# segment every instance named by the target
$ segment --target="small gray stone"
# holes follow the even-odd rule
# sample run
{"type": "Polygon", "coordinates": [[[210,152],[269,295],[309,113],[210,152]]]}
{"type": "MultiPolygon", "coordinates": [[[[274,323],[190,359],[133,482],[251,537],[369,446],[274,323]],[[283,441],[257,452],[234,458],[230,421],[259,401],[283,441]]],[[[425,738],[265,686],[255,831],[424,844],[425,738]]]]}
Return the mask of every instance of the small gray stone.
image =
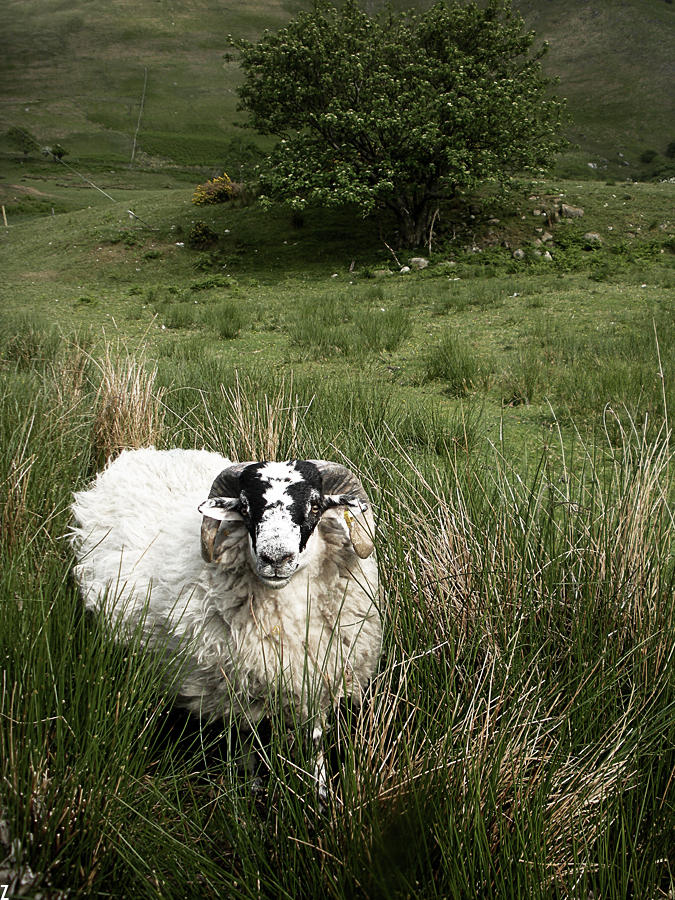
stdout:
{"type": "Polygon", "coordinates": [[[564,218],[573,218],[582,217],[584,214],[584,210],[580,207],[576,207],[566,204],[562,204],[560,212],[564,218]]]}
{"type": "Polygon", "coordinates": [[[544,231],[541,237],[542,241],[544,242],[548,242],[553,241],[553,235],[549,232],[548,231],[544,231]]]}
{"type": "Polygon", "coordinates": [[[551,254],[548,250],[546,250],[543,255],[543,259],[547,261],[551,261],[554,259],[553,258],[551,254]]]}
{"type": "Polygon", "coordinates": [[[513,258],[520,260],[524,259],[525,257],[525,251],[519,248],[513,251],[513,258]]]}
{"type": "Polygon", "coordinates": [[[416,269],[422,269],[426,268],[429,264],[429,260],[425,258],[421,257],[416,257],[409,259],[410,267],[416,269]]]}
{"type": "Polygon", "coordinates": [[[400,270],[400,274],[406,274],[410,272],[411,270],[409,266],[403,266],[400,270]]]}
{"type": "Polygon", "coordinates": [[[601,236],[596,232],[588,232],[584,234],[584,240],[588,245],[593,246],[599,246],[603,244],[603,240],[601,236]]]}

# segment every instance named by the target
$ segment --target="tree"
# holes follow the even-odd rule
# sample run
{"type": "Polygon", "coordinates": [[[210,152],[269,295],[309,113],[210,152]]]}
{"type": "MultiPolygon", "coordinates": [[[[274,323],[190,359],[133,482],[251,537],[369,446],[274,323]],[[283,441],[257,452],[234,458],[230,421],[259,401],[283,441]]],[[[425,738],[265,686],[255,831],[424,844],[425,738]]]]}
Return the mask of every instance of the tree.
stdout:
{"type": "Polygon", "coordinates": [[[28,131],[16,126],[12,126],[6,133],[6,138],[13,146],[22,151],[24,158],[27,158],[28,154],[39,150],[39,144],[35,137],[28,131]]]}
{"type": "Polygon", "coordinates": [[[48,149],[53,158],[57,161],[61,161],[64,156],[68,155],[68,151],[61,145],[59,143],[55,143],[48,149]]]}
{"type": "Polygon", "coordinates": [[[298,210],[310,203],[329,205],[355,203],[365,214],[385,207],[396,215],[402,242],[410,246],[422,244],[439,203],[491,179],[505,180],[514,173],[547,165],[563,143],[558,134],[564,104],[550,93],[551,81],[543,77],[540,61],[547,47],[531,52],[535,35],[524,31],[522,19],[511,10],[510,0],[489,0],[482,9],[477,3],[439,2],[423,14],[369,16],[352,0],[339,9],[319,0],[311,13],[302,14],[277,33],[266,32],[258,43],[229,39],[239,51],[244,80],[239,90],[241,108],[251,113],[250,125],[262,133],[279,137],[260,181],[264,197],[283,200],[298,210]]]}

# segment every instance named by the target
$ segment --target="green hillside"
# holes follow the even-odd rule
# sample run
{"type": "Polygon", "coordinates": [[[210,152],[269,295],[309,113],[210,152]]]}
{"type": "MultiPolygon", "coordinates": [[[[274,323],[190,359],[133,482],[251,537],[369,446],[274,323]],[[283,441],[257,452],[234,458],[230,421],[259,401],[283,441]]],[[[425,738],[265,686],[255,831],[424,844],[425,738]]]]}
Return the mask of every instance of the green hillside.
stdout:
{"type": "MultiPolygon", "coordinates": [[[[252,136],[235,125],[240,116],[236,111],[237,65],[223,59],[228,33],[253,37],[267,27],[276,28],[304,5],[296,0],[262,0],[229,6],[210,0],[111,0],[81,0],[67,4],[59,0],[5,0],[0,11],[0,29],[4,36],[0,68],[0,135],[13,125],[30,130],[43,145],[59,141],[72,156],[113,165],[130,160],[147,68],[147,87],[138,142],[142,161],[163,160],[178,164],[223,165],[241,156],[240,141],[252,136]]],[[[639,163],[640,155],[651,148],[661,154],[673,137],[671,49],[675,23],[675,6],[662,0],[571,0],[563,5],[545,0],[517,0],[516,5],[539,36],[552,44],[546,67],[560,78],[560,92],[569,98],[573,121],[569,136],[579,147],[566,157],[562,166],[567,173],[591,172],[589,161],[602,173],[637,176],[647,174],[639,163]]],[[[0,140],[0,149],[10,154],[11,148],[0,140]]],[[[381,4],[369,2],[369,10],[381,4]]]]}
{"type": "Polygon", "coordinates": [[[659,155],[653,163],[664,165],[663,153],[669,143],[675,139],[675,124],[673,47],[675,43],[675,6],[662,0],[570,0],[563,4],[544,0],[515,0],[514,4],[541,39],[549,41],[550,49],[545,68],[560,79],[559,90],[568,100],[573,121],[567,133],[578,150],[567,155],[567,162],[576,161],[582,172],[591,162],[599,173],[637,177],[649,174],[639,160],[644,151],[655,150],[659,155]]]}
{"type": "Polygon", "coordinates": [[[223,147],[232,136],[236,101],[237,68],[223,60],[228,32],[254,36],[266,27],[277,27],[288,17],[293,5],[276,0],[249,2],[235,12],[223,5],[203,0],[145,0],[141,2],[89,0],[65,4],[59,0],[7,0],[0,15],[7,50],[0,64],[0,81],[3,86],[0,107],[0,133],[13,125],[28,129],[43,143],[60,141],[72,155],[127,162],[130,157],[147,68],[148,78],[139,143],[143,152],[179,163],[216,164],[222,159],[223,147]]]}

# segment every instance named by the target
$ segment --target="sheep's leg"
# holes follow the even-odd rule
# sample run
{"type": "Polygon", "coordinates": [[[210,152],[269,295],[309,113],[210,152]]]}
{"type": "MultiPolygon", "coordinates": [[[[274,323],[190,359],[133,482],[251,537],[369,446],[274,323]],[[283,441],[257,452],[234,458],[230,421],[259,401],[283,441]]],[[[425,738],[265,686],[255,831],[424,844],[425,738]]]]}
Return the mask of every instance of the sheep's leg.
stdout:
{"type": "Polygon", "coordinates": [[[324,730],[321,725],[317,725],[314,729],[312,735],[314,750],[314,760],[313,775],[315,781],[320,810],[326,804],[328,799],[327,778],[326,764],[323,749],[323,734],[324,730]]]}
{"type": "Polygon", "coordinates": [[[244,749],[243,769],[245,774],[249,780],[251,792],[254,796],[263,793],[264,789],[263,780],[257,770],[258,753],[254,743],[254,738],[252,734],[247,737],[244,749]]]}

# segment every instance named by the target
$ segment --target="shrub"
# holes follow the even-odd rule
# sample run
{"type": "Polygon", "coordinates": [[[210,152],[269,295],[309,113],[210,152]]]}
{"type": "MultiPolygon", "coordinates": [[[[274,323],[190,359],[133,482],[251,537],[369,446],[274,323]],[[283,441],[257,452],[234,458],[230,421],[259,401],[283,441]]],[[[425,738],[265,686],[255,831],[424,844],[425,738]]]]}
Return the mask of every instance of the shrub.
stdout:
{"type": "Polygon", "coordinates": [[[227,288],[231,286],[231,279],[221,274],[217,273],[203,279],[193,281],[190,285],[190,291],[197,292],[219,288],[227,288]]]}
{"type": "Polygon", "coordinates": [[[64,156],[68,155],[68,151],[61,144],[57,143],[51,146],[51,153],[53,157],[60,161],[64,156]]]}
{"type": "Polygon", "coordinates": [[[202,250],[213,246],[218,240],[218,235],[207,223],[200,220],[194,223],[188,234],[187,241],[188,245],[193,248],[202,250]]]}
{"type": "Polygon", "coordinates": [[[202,184],[197,185],[193,194],[192,203],[196,205],[210,205],[227,202],[237,196],[241,193],[241,185],[235,184],[225,172],[223,175],[213,178],[202,184]]]}
{"type": "Polygon", "coordinates": [[[7,131],[5,136],[8,142],[23,153],[24,158],[27,158],[30,153],[34,153],[39,150],[39,145],[37,140],[28,130],[18,127],[12,127],[7,131]]]}

